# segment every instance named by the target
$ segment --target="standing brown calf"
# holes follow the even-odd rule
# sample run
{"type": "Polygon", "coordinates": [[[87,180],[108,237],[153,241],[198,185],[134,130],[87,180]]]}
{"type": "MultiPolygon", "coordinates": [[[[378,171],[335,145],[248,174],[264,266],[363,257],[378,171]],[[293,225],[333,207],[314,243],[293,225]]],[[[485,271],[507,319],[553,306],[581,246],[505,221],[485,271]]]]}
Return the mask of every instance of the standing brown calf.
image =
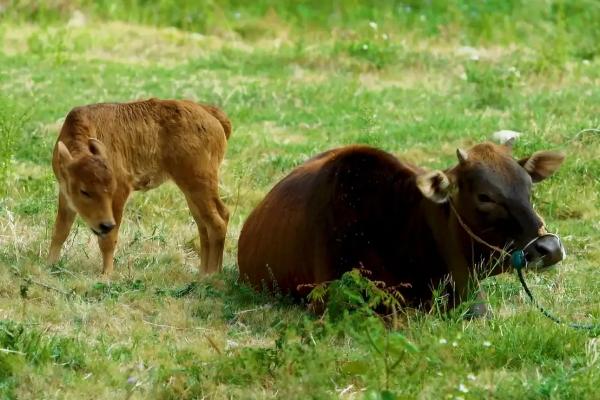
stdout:
{"type": "Polygon", "coordinates": [[[152,99],[138,102],[95,104],[75,108],[67,116],[54,149],[52,165],[59,184],[58,212],[48,257],[49,264],[59,260],[61,248],[68,235],[77,213],[97,236],[103,259],[103,274],[110,275],[113,269],[113,257],[125,203],[133,190],[147,190],[158,186],[171,178],[183,192],[191,212],[198,226],[201,245],[201,270],[206,273],[218,272],[222,265],[222,257],[229,214],[218,193],[219,170],[231,131],[231,123],[223,112],[214,106],[199,104],[189,101],[152,99]]]}

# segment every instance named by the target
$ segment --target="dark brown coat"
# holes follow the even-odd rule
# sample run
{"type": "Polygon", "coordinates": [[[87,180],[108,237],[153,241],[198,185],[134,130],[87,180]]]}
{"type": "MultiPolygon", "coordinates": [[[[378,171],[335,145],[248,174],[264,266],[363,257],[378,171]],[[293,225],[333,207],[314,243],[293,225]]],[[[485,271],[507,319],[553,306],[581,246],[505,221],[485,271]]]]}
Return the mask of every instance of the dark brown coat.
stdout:
{"type": "Polygon", "coordinates": [[[307,293],[299,286],[333,280],[352,268],[361,267],[371,271],[373,279],[385,281],[388,286],[410,284],[400,291],[410,303],[423,303],[431,298],[432,288],[440,286],[448,275],[457,287],[459,302],[466,294],[467,284],[474,271],[473,263],[490,261],[490,249],[475,245],[473,254],[470,238],[459,224],[448,200],[452,200],[459,212],[476,233],[497,246],[521,245],[539,234],[543,224],[529,203],[529,190],[533,179],[541,180],[552,173],[562,163],[563,155],[542,151],[518,162],[511,157],[509,147],[484,142],[468,151],[458,150],[459,164],[445,171],[428,171],[401,161],[389,153],[365,146],[350,146],[331,150],[316,156],[294,170],[273,188],[247,219],[239,239],[238,260],[241,278],[258,288],[276,289],[300,297],[307,293]]]}

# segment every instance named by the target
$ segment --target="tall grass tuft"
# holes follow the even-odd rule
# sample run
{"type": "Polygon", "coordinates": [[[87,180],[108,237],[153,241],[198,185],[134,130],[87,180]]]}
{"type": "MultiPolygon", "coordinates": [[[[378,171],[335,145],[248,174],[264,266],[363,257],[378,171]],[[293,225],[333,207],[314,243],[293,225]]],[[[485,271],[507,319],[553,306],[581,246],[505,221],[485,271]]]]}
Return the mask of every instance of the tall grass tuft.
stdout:
{"type": "Polygon", "coordinates": [[[21,132],[26,119],[26,115],[18,110],[7,99],[0,97],[0,196],[5,196],[7,188],[7,180],[15,151],[18,136],[21,132]]]}

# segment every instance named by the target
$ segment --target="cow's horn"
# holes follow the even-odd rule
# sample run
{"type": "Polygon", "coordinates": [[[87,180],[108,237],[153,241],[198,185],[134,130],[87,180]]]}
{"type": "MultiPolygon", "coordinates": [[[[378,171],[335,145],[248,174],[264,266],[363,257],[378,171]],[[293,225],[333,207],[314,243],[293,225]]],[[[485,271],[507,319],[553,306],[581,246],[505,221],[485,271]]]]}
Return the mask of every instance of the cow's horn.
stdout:
{"type": "Polygon", "coordinates": [[[460,164],[461,164],[465,163],[468,159],[468,153],[464,149],[458,148],[456,151],[457,157],[460,164]]]}

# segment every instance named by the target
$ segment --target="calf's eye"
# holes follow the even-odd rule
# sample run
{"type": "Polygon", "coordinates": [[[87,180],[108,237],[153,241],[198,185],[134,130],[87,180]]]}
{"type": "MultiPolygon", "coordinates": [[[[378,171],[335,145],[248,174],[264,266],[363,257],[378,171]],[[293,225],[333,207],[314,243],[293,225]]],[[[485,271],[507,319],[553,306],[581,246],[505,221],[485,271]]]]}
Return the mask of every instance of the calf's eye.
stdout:
{"type": "Polygon", "coordinates": [[[89,193],[89,192],[86,191],[82,189],[81,191],[80,189],[80,193],[84,196],[89,198],[91,197],[89,193]]]}

